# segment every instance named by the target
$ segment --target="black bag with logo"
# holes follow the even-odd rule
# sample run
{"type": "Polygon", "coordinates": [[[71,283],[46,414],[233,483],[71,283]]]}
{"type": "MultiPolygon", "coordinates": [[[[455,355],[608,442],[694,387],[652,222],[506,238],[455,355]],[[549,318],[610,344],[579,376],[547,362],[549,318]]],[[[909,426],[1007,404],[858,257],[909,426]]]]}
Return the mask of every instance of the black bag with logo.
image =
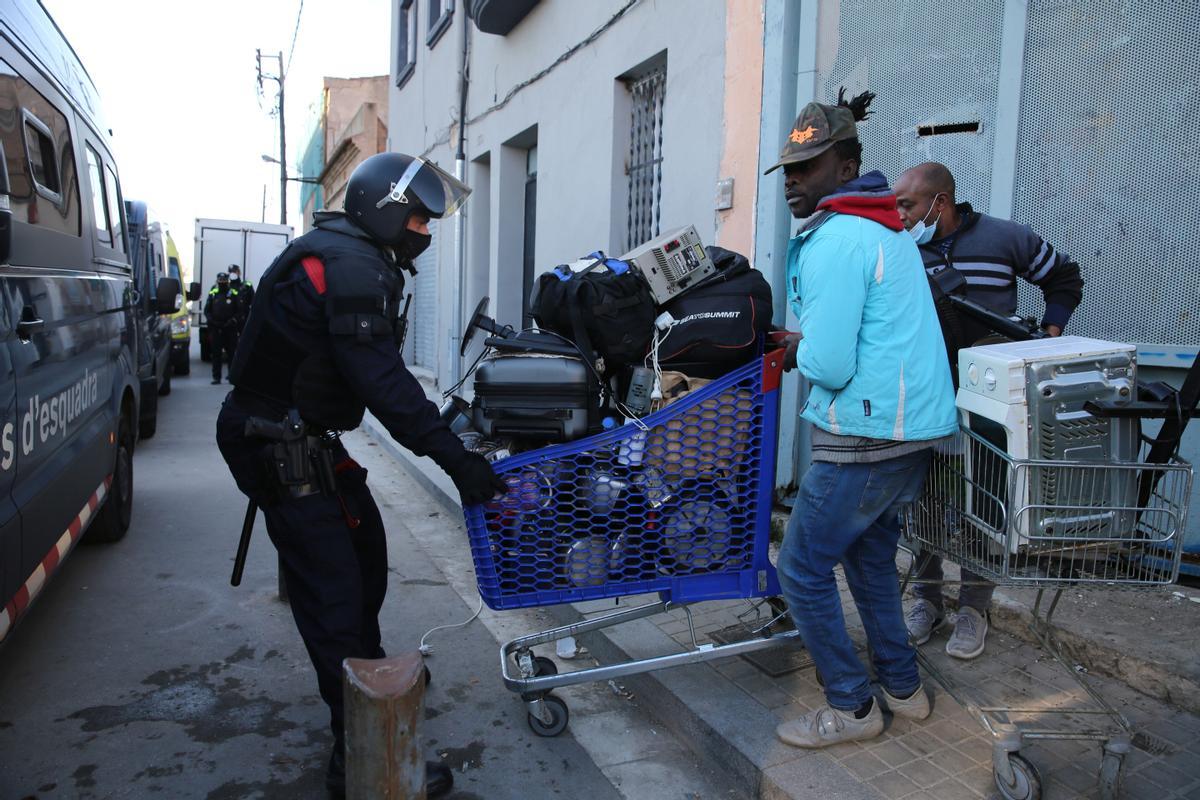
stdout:
{"type": "Polygon", "coordinates": [[[665,368],[680,371],[696,377],[718,377],[758,356],[760,338],[770,329],[772,317],[772,290],[762,274],[753,268],[744,256],[718,247],[709,246],[705,248],[718,271],[662,307],[677,321],[660,343],[659,362],[665,368]]]}
{"type": "Polygon", "coordinates": [[[602,253],[592,253],[593,262],[584,269],[574,273],[568,265],[559,265],[552,271],[539,276],[530,298],[531,313],[540,328],[557,333],[575,342],[589,359],[598,356],[603,358],[605,372],[611,373],[629,364],[640,364],[644,359],[653,331],[657,312],[649,288],[641,277],[623,262],[605,258],[602,253]]]}

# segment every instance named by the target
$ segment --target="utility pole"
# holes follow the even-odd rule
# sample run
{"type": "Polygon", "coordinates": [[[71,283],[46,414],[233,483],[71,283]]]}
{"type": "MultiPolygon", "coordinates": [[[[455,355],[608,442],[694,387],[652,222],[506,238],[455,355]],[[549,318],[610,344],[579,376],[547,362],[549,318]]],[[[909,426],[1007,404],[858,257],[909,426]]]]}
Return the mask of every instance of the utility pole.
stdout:
{"type": "Polygon", "coordinates": [[[279,121],[280,143],[280,155],[279,159],[281,200],[280,219],[281,224],[287,224],[286,201],[287,194],[286,139],[284,104],[285,69],[281,51],[276,55],[263,55],[260,48],[256,52],[256,62],[259,87],[261,91],[263,80],[275,80],[279,85],[277,112],[279,121]],[[263,73],[262,63],[263,58],[278,60],[278,75],[263,73]]]}

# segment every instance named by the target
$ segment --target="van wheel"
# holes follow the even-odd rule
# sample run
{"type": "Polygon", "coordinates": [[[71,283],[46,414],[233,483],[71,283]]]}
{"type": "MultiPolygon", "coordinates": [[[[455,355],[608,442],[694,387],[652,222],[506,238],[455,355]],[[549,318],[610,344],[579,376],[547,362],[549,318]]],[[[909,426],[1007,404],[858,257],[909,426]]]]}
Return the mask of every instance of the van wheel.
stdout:
{"type": "Polygon", "coordinates": [[[155,435],[157,427],[157,414],[158,408],[157,395],[153,393],[148,393],[148,395],[143,397],[143,404],[142,415],[139,420],[138,435],[139,439],[149,439],[155,435]]]}
{"type": "Polygon", "coordinates": [[[125,534],[131,522],[133,502],[133,457],[134,441],[132,427],[127,413],[122,415],[117,438],[117,448],[112,481],[106,500],[87,532],[85,539],[90,543],[109,543],[119,541],[125,534]]]}
{"type": "Polygon", "coordinates": [[[173,370],[169,364],[164,371],[164,379],[158,390],[158,396],[168,396],[171,392],[171,381],[173,370]]]}

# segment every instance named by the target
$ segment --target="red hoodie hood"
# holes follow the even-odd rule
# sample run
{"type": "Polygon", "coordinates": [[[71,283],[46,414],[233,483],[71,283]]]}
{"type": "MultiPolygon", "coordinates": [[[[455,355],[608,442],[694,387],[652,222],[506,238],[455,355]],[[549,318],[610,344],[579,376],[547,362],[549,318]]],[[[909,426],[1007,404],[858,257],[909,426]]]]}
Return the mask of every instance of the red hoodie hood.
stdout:
{"type": "Polygon", "coordinates": [[[844,185],[838,193],[827,196],[818,203],[817,209],[867,218],[895,231],[900,231],[904,229],[896,208],[896,196],[890,189],[883,175],[877,171],[872,171],[844,185]]]}

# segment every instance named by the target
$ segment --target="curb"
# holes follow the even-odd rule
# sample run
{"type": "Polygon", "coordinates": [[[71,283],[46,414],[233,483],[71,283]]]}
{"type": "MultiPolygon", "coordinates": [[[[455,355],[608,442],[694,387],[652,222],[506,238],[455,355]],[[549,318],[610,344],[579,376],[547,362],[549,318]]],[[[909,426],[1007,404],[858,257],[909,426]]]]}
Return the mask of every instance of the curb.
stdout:
{"type": "MultiPolygon", "coordinates": [[[[1147,659],[1100,638],[1083,634],[1052,622],[1050,628],[1066,659],[1082,667],[1085,671],[1116,679],[1145,695],[1193,713],[1200,713],[1200,682],[1171,669],[1170,665],[1147,659]]],[[[1040,640],[1030,627],[1032,610],[1030,606],[1004,593],[1004,587],[1000,587],[994,595],[989,617],[990,624],[999,630],[1027,643],[1040,646],[1040,640]]],[[[774,511],[771,518],[772,540],[782,540],[788,517],[786,512],[774,511]]],[[[946,597],[946,604],[951,607],[957,606],[957,597],[946,597]]],[[[1118,597],[1119,593],[1110,592],[1109,596],[1118,597]]]]}

